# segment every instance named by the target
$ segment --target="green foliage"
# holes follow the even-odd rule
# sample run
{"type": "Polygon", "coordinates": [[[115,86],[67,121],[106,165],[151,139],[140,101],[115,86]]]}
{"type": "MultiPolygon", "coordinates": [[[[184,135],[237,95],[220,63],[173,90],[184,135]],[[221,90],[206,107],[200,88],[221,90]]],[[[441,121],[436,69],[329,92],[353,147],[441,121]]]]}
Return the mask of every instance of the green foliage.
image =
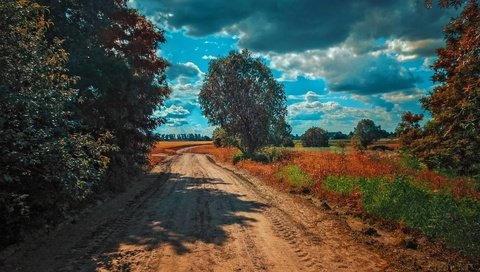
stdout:
{"type": "Polygon", "coordinates": [[[153,113],[163,105],[164,98],[171,92],[165,82],[166,61],[157,55],[159,45],[164,42],[163,32],[158,29],[149,21],[134,10],[127,7],[126,1],[105,0],[101,1],[50,0],[38,0],[49,7],[47,15],[55,26],[49,29],[47,38],[51,40],[58,37],[65,41],[63,46],[69,54],[66,66],[70,74],[80,77],[73,86],[79,91],[69,105],[73,113],[72,118],[81,125],[75,127],[76,132],[88,132],[97,140],[109,132],[111,136],[106,143],[118,147],[105,153],[110,161],[106,176],[106,188],[115,191],[122,190],[142,170],[147,161],[148,151],[156,139],[152,131],[165,121],[153,113]]]}
{"type": "Polygon", "coordinates": [[[281,146],[284,147],[295,147],[295,144],[291,137],[287,137],[289,138],[284,138],[282,143],[281,146]]]}
{"type": "Polygon", "coordinates": [[[152,115],[169,93],[164,74],[167,62],[157,56],[158,45],[164,41],[163,34],[150,22],[126,6],[126,2],[113,0],[101,1],[51,0],[28,1],[6,0],[0,2],[0,99],[0,196],[0,246],[17,241],[26,230],[47,224],[52,225],[61,218],[67,210],[82,204],[96,192],[108,189],[119,190],[141,171],[147,160],[147,154],[155,138],[151,131],[164,121],[152,115]]]}
{"type": "Polygon", "coordinates": [[[71,118],[72,114],[67,106],[78,94],[71,87],[75,79],[67,75],[67,54],[61,47],[61,43],[57,38],[48,43],[45,36],[49,22],[44,19],[45,8],[27,1],[6,0],[0,4],[0,37],[0,50],[1,54],[0,65],[0,166],[0,218],[3,219],[0,228],[1,245],[14,242],[21,237],[22,232],[32,226],[41,225],[59,218],[68,207],[87,199],[101,181],[110,160],[102,155],[113,148],[104,142],[108,139],[108,133],[95,138],[89,133],[73,131],[78,124],[71,118]]]}
{"type": "Polygon", "coordinates": [[[400,154],[400,158],[403,164],[408,167],[415,170],[421,170],[425,167],[424,166],[421,162],[415,155],[408,151],[401,151],[400,154]]]}
{"type": "Polygon", "coordinates": [[[345,176],[332,176],[325,178],[323,181],[324,189],[336,192],[346,195],[347,195],[353,192],[356,187],[358,183],[358,178],[345,176]]]}
{"type": "Polygon", "coordinates": [[[233,163],[235,164],[242,160],[250,159],[257,162],[267,163],[271,163],[280,161],[284,159],[286,155],[285,151],[279,148],[269,146],[271,147],[265,147],[258,151],[254,153],[254,155],[250,157],[245,156],[240,150],[233,156],[233,163]]]}
{"type": "Polygon", "coordinates": [[[405,177],[397,176],[393,182],[389,178],[383,177],[366,178],[348,177],[329,177],[325,179],[324,184],[326,189],[344,194],[348,194],[354,191],[360,191],[362,196],[362,204],[364,209],[371,214],[398,221],[408,226],[419,230],[432,237],[443,239],[450,246],[474,256],[480,254],[480,203],[470,199],[457,199],[453,196],[442,193],[438,193],[415,185],[412,181],[405,177]]]}
{"type": "Polygon", "coordinates": [[[264,147],[257,153],[263,154],[266,158],[266,162],[270,163],[274,162],[278,162],[284,159],[286,155],[285,151],[279,148],[273,147],[264,147]]]}
{"type": "Polygon", "coordinates": [[[308,190],[312,185],[313,187],[314,181],[312,177],[311,177],[305,172],[296,165],[291,164],[284,167],[280,168],[276,175],[280,181],[286,182],[295,188],[301,190],[308,190]]]}
{"type": "Polygon", "coordinates": [[[245,159],[244,153],[239,150],[234,154],[234,155],[232,159],[234,165],[235,164],[236,164],[241,161],[245,159]]]}
{"type": "Polygon", "coordinates": [[[219,126],[225,129],[228,133],[237,137],[236,146],[250,159],[259,149],[270,141],[281,143],[284,137],[289,134],[289,127],[285,121],[287,112],[285,92],[283,86],[275,80],[270,70],[260,59],[252,57],[248,49],[241,52],[231,52],[228,56],[211,61],[199,97],[199,101],[203,113],[208,119],[210,124],[219,126]]]}
{"type": "Polygon", "coordinates": [[[216,128],[213,132],[212,138],[213,142],[216,147],[228,147],[235,146],[237,141],[236,137],[232,135],[228,134],[226,130],[220,127],[216,128]]]}
{"type": "Polygon", "coordinates": [[[354,138],[358,144],[354,146],[362,150],[366,149],[368,145],[376,141],[381,138],[382,131],[380,126],[376,126],[372,120],[368,119],[361,119],[358,123],[354,130],[354,136],[352,139],[354,138]]]}
{"type": "Polygon", "coordinates": [[[307,130],[301,137],[302,145],[305,147],[328,147],[328,139],[329,141],[328,133],[327,131],[321,128],[317,127],[312,127],[307,130]]]}

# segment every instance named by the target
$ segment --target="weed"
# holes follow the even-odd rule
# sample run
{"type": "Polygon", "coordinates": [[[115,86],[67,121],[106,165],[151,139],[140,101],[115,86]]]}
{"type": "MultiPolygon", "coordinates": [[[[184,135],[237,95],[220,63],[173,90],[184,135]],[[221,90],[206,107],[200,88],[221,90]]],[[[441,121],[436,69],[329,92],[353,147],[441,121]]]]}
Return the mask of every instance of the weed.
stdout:
{"type": "Polygon", "coordinates": [[[302,189],[302,190],[310,188],[314,183],[314,181],[312,177],[311,177],[297,166],[292,164],[280,168],[276,175],[279,180],[282,181],[286,182],[290,185],[298,189],[302,189]]]}
{"type": "Polygon", "coordinates": [[[325,178],[323,182],[324,188],[324,189],[340,193],[346,195],[347,195],[353,192],[355,188],[358,183],[358,178],[353,177],[341,176],[332,176],[325,178]]]}

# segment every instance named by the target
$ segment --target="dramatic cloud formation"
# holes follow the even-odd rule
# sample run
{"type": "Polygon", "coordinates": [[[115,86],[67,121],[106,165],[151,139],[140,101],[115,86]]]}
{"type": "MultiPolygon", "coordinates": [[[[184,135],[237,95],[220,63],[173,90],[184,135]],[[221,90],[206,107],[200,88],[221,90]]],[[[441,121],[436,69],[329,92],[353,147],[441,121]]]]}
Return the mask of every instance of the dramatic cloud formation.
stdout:
{"type": "Polygon", "coordinates": [[[389,92],[408,89],[415,87],[415,83],[421,82],[421,79],[412,74],[409,70],[404,67],[392,56],[380,51],[371,52],[359,55],[355,54],[352,50],[345,47],[333,48],[326,50],[310,50],[302,53],[272,54],[268,56],[271,60],[271,66],[283,72],[286,79],[295,79],[299,76],[304,76],[313,79],[322,78],[326,79],[330,91],[347,92],[357,94],[372,94],[389,92]]]}
{"type": "Polygon", "coordinates": [[[323,49],[340,44],[348,39],[351,44],[365,44],[366,41],[393,36],[406,41],[413,41],[421,39],[439,39],[443,24],[456,12],[451,10],[443,10],[436,8],[427,10],[421,1],[412,0],[408,1],[385,0],[381,1],[372,0],[356,1],[282,0],[233,0],[229,1],[219,0],[200,1],[196,0],[143,0],[135,2],[137,7],[143,10],[160,24],[171,29],[186,29],[188,35],[201,37],[222,32],[240,36],[239,45],[256,51],[293,52],[298,52],[310,49],[323,49]]]}
{"type": "Polygon", "coordinates": [[[432,88],[430,65],[435,61],[435,49],[444,46],[442,34],[443,26],[460,11],[453,9],[425,8],[423,1],[411,0],[404,1],[386,0],[335,1],[317,0],[211,0],[207,1],[189,0],[129,0],[129,4],[144,13],[160,27],[166,30],[167,44],[162,46],[162,55],[172,64],[167,73],[168,81],[174,92],[162,111],[168,123],[161,130],[166,133],[170,128],[209,133],[212,129],[202,116],[197,100],[209,61],[225,55],[231,50],[247,48],[263,59],[272,70],[275,77],[285,84],[289,116],[294,132],[301,133],[311,125],[322,126],[329,130],[349,132],[360,118],[369,118],[392,131],[398,122],[403,111],[422,111],[418,100],[432,88]]]}

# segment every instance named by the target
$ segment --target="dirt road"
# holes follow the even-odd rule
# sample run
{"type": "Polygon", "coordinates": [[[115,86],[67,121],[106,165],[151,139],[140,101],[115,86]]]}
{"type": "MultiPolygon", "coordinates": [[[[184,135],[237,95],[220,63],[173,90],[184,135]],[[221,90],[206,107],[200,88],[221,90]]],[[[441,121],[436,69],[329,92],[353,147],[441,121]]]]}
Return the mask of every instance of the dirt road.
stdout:
{"type": "Polygon", "coordinates": [[[11,271],[314,271],[376,271],[396,269],[369,247],[355,239],[355,234],[346,230],[341,221],[336,220],[320,209],[308,206],[286,195],[277,193],[266,187],[249,180],[216,164],[207,155],[193,154],[180,154],[168,158],[154,169],[149,175],[123,194],[97,206],[77,220],[63,226],[53,233],[3,255],[4,263],[0,270],[11,271]]]}

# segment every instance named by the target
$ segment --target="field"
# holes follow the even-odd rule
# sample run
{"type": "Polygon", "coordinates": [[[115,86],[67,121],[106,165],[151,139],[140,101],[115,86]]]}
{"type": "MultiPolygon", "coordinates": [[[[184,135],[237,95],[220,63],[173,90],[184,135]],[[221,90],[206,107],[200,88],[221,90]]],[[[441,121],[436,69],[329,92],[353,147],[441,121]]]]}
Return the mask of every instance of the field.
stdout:
{"type": "MultiPolygon", "coordinates": [[[[241,168],[272,186],[288,192],[312,195],[348,209],[352,212],[371,217],[402,227],[408,227],[444,242],[450,247],[470,255],[480,255],[480,193],[475,188],[475,181],[467,178],[448,178],[428,169],[410,156],[394,151],[383,152],[377,151],[357,152],[348,146],[343,153],[339,147],[319,148],[304,148],[298,146],[281,151],[282,160],[270,163],[261,163],[248,160],[237,163],[236,167],[241,168]]],[[[232,148],[215,148],[212,144],[193,148],[190,152],[213,155],[219,162],[232,164],[232,157],[238,152],[232,148]]],[[[395,146],[395,141],[385,141],[377,145],[395,146]]]]}
{"type": "Polygon", "coordinates": [[[166,156],[176,154],[178,150],[195,146],[208,145],[212,143],[209,141],[163,141],[156,143],[152,149],[149,154],[149,158],[150,166],[154,166],[163,160],[166,156]]]}

